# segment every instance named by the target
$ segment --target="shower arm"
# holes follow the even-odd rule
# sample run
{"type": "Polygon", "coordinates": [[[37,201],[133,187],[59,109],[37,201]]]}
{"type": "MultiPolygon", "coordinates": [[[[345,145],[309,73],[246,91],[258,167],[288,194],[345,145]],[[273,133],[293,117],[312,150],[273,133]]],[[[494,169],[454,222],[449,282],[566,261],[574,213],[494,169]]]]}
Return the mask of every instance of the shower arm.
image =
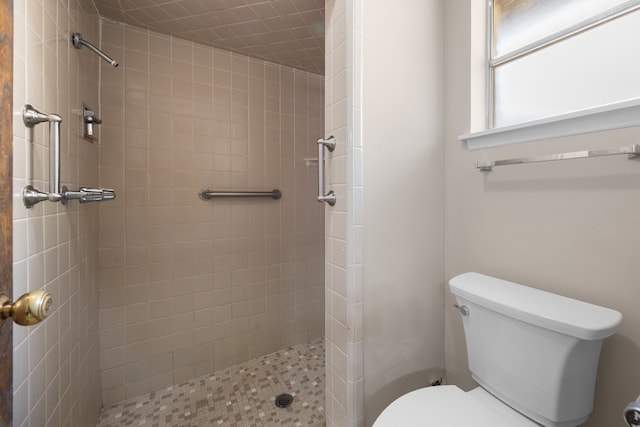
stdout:
{"type": "Polygon", "coordinates": [[[73,33],[71,38],[72,44],[76,49],[79,49],[83,46],[85,46],[89,49],[95,53],[112,66],[116,67],[120,64],[111,58],[88,41],[82,39],[81,33],[73,33]]]}

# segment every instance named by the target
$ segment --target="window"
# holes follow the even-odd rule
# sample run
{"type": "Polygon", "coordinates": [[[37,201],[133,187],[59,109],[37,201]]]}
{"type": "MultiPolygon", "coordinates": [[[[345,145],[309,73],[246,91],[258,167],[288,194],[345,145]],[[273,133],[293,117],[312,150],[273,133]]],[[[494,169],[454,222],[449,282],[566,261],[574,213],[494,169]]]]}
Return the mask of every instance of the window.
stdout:
{"type": "Polygon", "coordinates": [[[640,0],[629,1],[619,0],[489,0],[490,32],[488,87],[488,129],[506,127],[566,114],[640,99],[640,4],[640,0]]]}

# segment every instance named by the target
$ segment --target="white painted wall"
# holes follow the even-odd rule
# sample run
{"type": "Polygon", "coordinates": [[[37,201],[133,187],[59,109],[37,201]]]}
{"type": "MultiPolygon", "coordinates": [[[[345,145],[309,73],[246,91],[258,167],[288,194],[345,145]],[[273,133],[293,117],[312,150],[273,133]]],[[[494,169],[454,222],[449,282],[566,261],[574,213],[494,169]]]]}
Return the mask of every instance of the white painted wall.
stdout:
{"type": "MultiPolygon", "coordinates": [[[[632,128],[468,152],[456,138],[470,130],[473,89],[469,83],[473,78],[470,54],[472,19],[470,8],[475,1],[454,0],[445,2],[445,158],[445,271],[447,279],[465,271],[476,271],[619,310],[624,317],[616,335],[606,340],[602,350],[596,386],[594,411],[585,426],[623,426],[622,409],[640,393],[640,371],[636,368],[640,355],[640,315],[636,305],[640,298],[637,269],[637,255],[640,249],[640,165],[637,160],[627,160],[624,156],[497,168],[489,174],[478,172],[474,167],[474,162],[562,152],[622,146],[637,143],[640,137],[640,128],[632,128]]],[[[448,381],[468,388],[474,385],[468,373],[465,343],[459,313],[451,307],[453,299],[447,290],[445,342],[448,381]]]]}
{"type": "Polygon", "coordinates": [[[442,138],[443,108],[443,44],[442,1],[407,0],[400,4],[378,0],[369,0],[363,4],[363,100],[364,240],[363,278],[364,294],[364,391],[365,425],[370,425],[384,408],[401,394],[426,385],[441,375],[444,364],[443,343],[443,295],[444,283],[443,264],[443,147],[442,138]]]}

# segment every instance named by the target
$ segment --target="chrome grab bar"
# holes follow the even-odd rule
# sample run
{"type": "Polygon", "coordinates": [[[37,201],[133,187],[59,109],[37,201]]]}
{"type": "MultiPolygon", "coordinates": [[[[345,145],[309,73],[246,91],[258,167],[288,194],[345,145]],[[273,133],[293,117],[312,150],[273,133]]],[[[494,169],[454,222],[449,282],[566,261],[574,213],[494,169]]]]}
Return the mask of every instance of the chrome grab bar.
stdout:
{"type": "Polygon", "coordinates": [[[334,136],[331,136],[326,139],[318,139],[317,143],[318,145],[318,192],[317,201],[321,203],[326,201],[330,206],[334,206],[336,202],[336,196],[334,192],[330,190],[325,196],[324,191],[324,147],[326,147],[329,152],[333,152],[336,144],[334,136]]]}
{"type": "Polygon", "coordinates": [[[112,200],[116,198],[115,191],[112,189],[94,188],[82,187],[77,191],[68,190],[67,187],[63,187],[62,192],[62,203],[65,204],[69,200],[78,200],[82,203],[99,201],[112,200]]]}
{"type": "Polygon", "coordinates": [[[30,185],[26,186],[23,190],[23,202],[28,209],[41,201],[48,200],[54,202],[60,201],[62,197],[60,189],[60,125],[62,118],[56,114],[48,114],[40,112],[27,103],[23,108],[23,122],[28,128],[32,128],[36,125],[45,122],[49,122],[49,192],[47,193],[36,189],[30,185]]]}
{"type": "Polygon", "coordinates": [[[282,193],[277,189],[270,191],[215,191],[207,189],[199,192],[200,199],[204,200],[208,200],[215,197],[270,197],[276,200],[281,199],[282,193]]]}
{"type": "Polygon", "coordinates": [[[627,154],[631,159],[640,156],[640,144],[632,144],[634,145],[616,148],[592,150],[571,152],[547,155],[525,158],[517,158],[486,162],[477,162],[475,167],[481,171],[491,171],[494,166],[501,166],[552,161],[578,159],[627,154]]]}

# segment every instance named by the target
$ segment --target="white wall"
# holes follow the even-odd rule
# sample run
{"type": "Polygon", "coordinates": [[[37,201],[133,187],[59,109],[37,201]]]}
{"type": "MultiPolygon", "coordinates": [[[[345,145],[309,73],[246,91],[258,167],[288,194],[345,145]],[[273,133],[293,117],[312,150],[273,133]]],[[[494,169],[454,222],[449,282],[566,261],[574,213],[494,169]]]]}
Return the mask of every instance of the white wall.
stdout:
{"type": "Polygon", "coordinates": [[[442,141],[443,105],[442,70],[443,46],[442,1],[402,1],[402,8],[396,3],[376,0],[365,2],[363,19],[363,91],[364,215],[364,382],[365,425],[370,425],[387,405],[401,394],[426,385],[440,376],[444,365],[443,332],[443,289],[444,285],[443,232],[443,146],[442,141]]]}
{"type": "MultiPolygon", "coordinates": [[[[603,346],[596,387],[594,412],[585,426],[623,426],[621,412],[625,405],[640,393],[640,371],[636,368],[640,355],[640,318],[637,303],[640,297],[637,270],[637,255],[640,248],[640,165],[637,160],[627,160],[624,156],[497,168],[491,173],[480,173],[474,167],[474,162],[627,145],[639,142],[640,129],[634,128],[470,152],[457,139],[458,135],[467,133],[470,128],[471,65],[470,60],[471,29],[470,0],[456,0],[445,2],[445,212],[445,271],[447,279],[465,271],[476,271],[619,310],[625,316],[616,335],[606,340],[603,346]]],[[[467,369],[466,350],[459,313],[451,307],[453,299],[447,291],[446,318],[446,361],[448,381],[470,388],[473,384],[467,369]]]]}

